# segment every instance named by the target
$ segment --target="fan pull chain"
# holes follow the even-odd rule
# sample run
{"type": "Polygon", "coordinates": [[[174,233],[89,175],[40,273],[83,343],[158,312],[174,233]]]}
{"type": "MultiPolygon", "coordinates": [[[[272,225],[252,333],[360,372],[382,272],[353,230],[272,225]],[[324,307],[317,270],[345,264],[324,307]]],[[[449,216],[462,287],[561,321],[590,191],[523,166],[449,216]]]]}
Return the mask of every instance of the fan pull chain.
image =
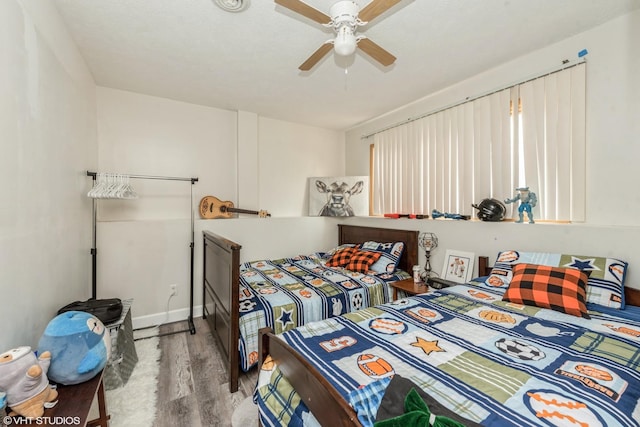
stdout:
{"type": "Polygon", "coordinates": [[[345,68],[345,73],[344,86],[344,90],[347,91],[348,89],[348,68],[345,68]]]}

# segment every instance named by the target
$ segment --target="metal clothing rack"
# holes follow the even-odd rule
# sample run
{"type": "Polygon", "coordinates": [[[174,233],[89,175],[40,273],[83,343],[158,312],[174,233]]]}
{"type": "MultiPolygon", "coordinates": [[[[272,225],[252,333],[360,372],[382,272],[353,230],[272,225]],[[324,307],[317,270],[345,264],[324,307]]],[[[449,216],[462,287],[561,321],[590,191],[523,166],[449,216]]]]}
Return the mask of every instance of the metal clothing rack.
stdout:
{"type": "MultiPolygon", "coordinates": [[[[194,216],[193,193],[193,185],[199,181],[197,177],[186,178],[182,177],[156,176],[140,175],[125,175],[131,179],[161,180],[168,181],[186,181],[191,183],[190,189],[191,227],[190,256],[190,299],[188,323],[188,329],[161,334],[158,336],[190,331],[189,332],[194,335],[196,331],[193,319],[194,299],[194,216]]],[[[97,199],[93,198],[92,215],[93,226],[92,235],[92,247],[90,252],[92,256],[92,299],[96,299],[97,289],[97,204],[97,199]]],[[[91,176],[95,184],[97,178],[98,172],[87,171],[87,176],[91,176]]]]}

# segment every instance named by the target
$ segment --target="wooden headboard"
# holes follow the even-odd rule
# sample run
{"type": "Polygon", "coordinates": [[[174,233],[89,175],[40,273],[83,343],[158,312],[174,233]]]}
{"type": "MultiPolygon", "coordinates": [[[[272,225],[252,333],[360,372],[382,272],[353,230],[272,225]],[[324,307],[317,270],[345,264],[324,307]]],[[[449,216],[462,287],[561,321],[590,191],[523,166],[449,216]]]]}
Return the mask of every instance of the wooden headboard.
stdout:
{"type": "Polygon", "coordinates": [[[352,244],[363,243],[367,241],[386,242],[405,242],[405,248],[401,257],[398,267],[403,270],[411,274],[413,266],[419,264],[418,259],[418,236],[419,232],[414,230],[401,230],[373,227],[346,225],[348,224],[338,224],[339,230],[339,244],[343,244],[352,243],[352,244]]]}
{"type": "MultiPolygon", "coordinates": [[[[636,306],[640,306],[640,290],[631,288],[625,286],[625,304],[630,305],[636,306]]],[[[489,266],[489,261],[488,257],[484,256],[479,256],[478,261],[479,277],[487,276],[491,273],[492,267],[489,266]]]]}

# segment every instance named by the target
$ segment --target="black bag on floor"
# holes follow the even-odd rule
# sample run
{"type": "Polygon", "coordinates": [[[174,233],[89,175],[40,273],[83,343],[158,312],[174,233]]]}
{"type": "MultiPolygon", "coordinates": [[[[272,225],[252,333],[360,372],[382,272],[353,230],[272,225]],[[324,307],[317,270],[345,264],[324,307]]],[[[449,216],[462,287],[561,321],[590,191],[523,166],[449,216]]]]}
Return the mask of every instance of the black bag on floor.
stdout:
{"type": "Polygon", "coordinates": [[[75,301],[65,306],[58,310],[58,314],[70,311],[81,311],[89,313],[96,317],[105,325],[112,323],[120,319],[123,307],[121,300],[117,298],[111,298],[109,299],[90,299],[86,301],[75,301]]]}

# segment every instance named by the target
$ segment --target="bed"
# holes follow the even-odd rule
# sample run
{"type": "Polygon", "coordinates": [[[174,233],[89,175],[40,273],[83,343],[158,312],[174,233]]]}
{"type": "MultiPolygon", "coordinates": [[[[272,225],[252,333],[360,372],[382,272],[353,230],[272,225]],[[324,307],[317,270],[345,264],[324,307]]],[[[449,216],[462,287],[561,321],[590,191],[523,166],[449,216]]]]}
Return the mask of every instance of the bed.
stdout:
{"type": "Polygon", "coordinates": [[[230,392],[237,392],[240,370],[247,370],[258,361],[258,325],[278,329],[278,319],[282,319],[283,314],[289,316],[282,326],[281,330],[289,329],[310,319],[329,317],[367,306],[387,301],[391,292],[386,284],[391,281],[409,277],[409,272],[418,262],[418,231],[338,224],[338,248],[369,242],[402,242],[404,247],[401,255],[397,260],[397,270],[389,274],[351,274],[345,269],[337,268],[335,272],[322,267],[322,253],[311,254],[278,260],[262,260],[240,263],[241,245],[209,231],[203,231],[204,248],[203,253],[203,315],[221,346],[228,372],[230,392]],[[288,304],[278,303],[277,313],[269,291],[294,298],[293,293],[310,295],[318,303],[311,306],[305,298],[288,300],[288,304]],[[305,285],[289,281],[296,276],[304,276],[299,282],[305,285]],[[328,276],[336,280],[343,283],[328,283],[328,276]]]}
{"type": "MultiPolygon", "coordinates": [[[[266,330],[261,331],[261,369],[254,397],[259,406],[261,425],[302,425],[363,426],[372,425],[378,409],[388,402],[386,392],[396,377],[406,378],[455,416],[462,417],[464,425],[526,426],[531,425],[640,426],[640,291],[624,287],[621,307],[612,308],[589,303],[588,318],[544,308],[501,300],[514,286],[499,287],[487,283],[492,276],[486,258],[481,257],[479,264],[481,278],[470,283],[425,293],[327,320],[312,323],[278,335],[266,330]]],[[[599,280],[613,271],[623,283],[625,272],[615,263],[600,264],[602,273],[594,272],[592,279],[599,280]]],[[[542,266],[535,270],[555,272],[555,267],[542,266]]],[[[532,266],[525,263],[517,269],[519,281],[521,271],[532,266]]]]}

